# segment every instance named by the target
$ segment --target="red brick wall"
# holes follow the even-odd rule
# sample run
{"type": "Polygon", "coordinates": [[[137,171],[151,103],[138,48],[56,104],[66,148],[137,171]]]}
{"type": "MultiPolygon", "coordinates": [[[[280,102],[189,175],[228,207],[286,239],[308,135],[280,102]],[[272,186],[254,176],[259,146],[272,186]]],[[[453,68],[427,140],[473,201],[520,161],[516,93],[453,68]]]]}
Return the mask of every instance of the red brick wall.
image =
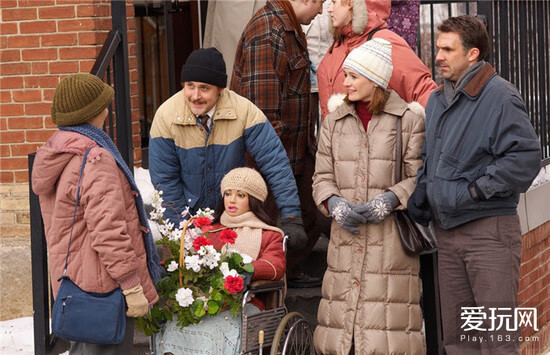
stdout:
{"type": "Polygon", "coordinates": [[[550,237],[550,221],[529,232],[523,236],[522,256],[521,260],[519,291],[519,301],[520,307],[536,307],[538,318],[537,320],[539,331],[535,332],[532,327],[527,327],[522,330],[522,338],[529,337],[530,340],[522,342],[522,355],[540,354],[550,346],[550,237]]]}
{"type": "MultiPolygon", "coordinates": [[[[27,162],[27,155],[42,145],[55,130],[56,126],[51,122],[50,109],[54,91],[60,79],[69,74],[90,71],[111,27],[110,0],[0,0],[0,152],[0,183],[22,183],[28,181],[27,162]]],[[[138,79],[135,40],[135,30],[134,11],[132,1],[127,1],[130,83],[132,115],[135,153],[135,161],[141,161],[139,130],[138,79]]]]}

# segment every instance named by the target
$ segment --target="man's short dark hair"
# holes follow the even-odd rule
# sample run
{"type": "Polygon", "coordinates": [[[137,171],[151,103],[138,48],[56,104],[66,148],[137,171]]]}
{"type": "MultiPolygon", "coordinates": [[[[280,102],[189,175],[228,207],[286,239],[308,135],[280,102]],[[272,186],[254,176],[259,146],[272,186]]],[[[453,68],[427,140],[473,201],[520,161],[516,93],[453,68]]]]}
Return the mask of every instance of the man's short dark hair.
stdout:
{"type": "Polygon", "coordinates": [[[485,26],[481,21],[470,15],[464,15],[456,17],[451,17],[447,19],[436,28],[442,33],[454,32],[458,34],[461,40],[463,46],[466,50],[470,50],[471,48],[475,48],[479,49],[480,53],[478,57],[478,61],[482,60],[487,56],[489,45],[489,36],[485,26]]]}

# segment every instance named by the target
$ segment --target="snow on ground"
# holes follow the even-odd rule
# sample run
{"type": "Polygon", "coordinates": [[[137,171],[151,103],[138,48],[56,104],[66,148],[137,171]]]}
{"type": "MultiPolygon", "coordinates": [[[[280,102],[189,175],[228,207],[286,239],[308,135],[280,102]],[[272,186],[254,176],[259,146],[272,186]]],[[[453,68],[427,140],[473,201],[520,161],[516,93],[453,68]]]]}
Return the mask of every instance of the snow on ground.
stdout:
{"type": "Polygon", "coordinates": [[[533,182],[530,188],[531,189],[543,184],[544,183],[550,181],[550,165],[546,165],[548,166],[543,167],[533,182]]]}
{"type": "MultiPolygon", "coordinates": [[[[33,321],[33,317],[24,317],[0,322],[0,354],[5,355],[34,355],[34,344],[33,321]]],[[[66,355],[69,353],[67,352],[60,355],[66,355]]]]}
{"type": "Polygon", "coordinates": [[[134,168],[134,177],[137,185],[140,191],[145,204],[150,206],[152,203],[151,197],[152,197],[154,190],[152,183],[150,178],[149,171],[140,167],[136,167],[138,168],[134,168]]]}

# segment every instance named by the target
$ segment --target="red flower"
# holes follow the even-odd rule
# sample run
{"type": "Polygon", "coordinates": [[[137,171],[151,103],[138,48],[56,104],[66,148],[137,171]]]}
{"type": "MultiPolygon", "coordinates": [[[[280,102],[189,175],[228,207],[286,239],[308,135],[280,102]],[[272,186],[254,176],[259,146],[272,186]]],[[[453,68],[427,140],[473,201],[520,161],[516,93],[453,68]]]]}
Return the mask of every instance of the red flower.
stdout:
{"type": "Polygon", "coordinates": [[[211,241],[209,239],[202,236],[200,236],[196,238],[193,243],[193,248],[197,251],[203,246],[212,245],[211,241]]]}
{"type": "Polygon", "coordinates": [[[212,222],[210,218],[208,217],[197,217],[193,222],[194,226],[197,227],[209,226],[212,222]]]}
{"type": "Polygon", "coordinates": [[[203,233],[205,233],[209,231],[214,229],[214,227],[210,225],[208,225],[200,227],[203,233]]]}
{"type": "Polygon", "coordinates": [[[225,278],[224,286],[225,290],[226,288],[230,294],[234,294],[239,292],[243,290],[244,286],[244,281],[241,277],[237,276],[237,277],[230,275],[225,278]]]}
{"type": "Polygon", "coordinates": [[[230,229],[224,229],[220,234],[220,241],[223,243],[227,243],[234,244],[237,237],[238,236],[236,232],[230,229]]]}

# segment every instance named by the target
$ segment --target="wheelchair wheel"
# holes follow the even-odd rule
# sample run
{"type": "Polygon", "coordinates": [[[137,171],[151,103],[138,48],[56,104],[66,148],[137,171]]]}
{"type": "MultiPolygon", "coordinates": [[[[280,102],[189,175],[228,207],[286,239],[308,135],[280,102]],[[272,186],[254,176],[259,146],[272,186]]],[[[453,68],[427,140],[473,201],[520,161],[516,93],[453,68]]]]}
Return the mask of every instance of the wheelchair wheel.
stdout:
{"type": "Polygon", "coordinates": [[[276,330],[271,348],[270,355],[314,355],[316,354],[313,343],[312,331],[308,323],[300,313],[296,312],[291,312],[284,317],[276,330]]]}

